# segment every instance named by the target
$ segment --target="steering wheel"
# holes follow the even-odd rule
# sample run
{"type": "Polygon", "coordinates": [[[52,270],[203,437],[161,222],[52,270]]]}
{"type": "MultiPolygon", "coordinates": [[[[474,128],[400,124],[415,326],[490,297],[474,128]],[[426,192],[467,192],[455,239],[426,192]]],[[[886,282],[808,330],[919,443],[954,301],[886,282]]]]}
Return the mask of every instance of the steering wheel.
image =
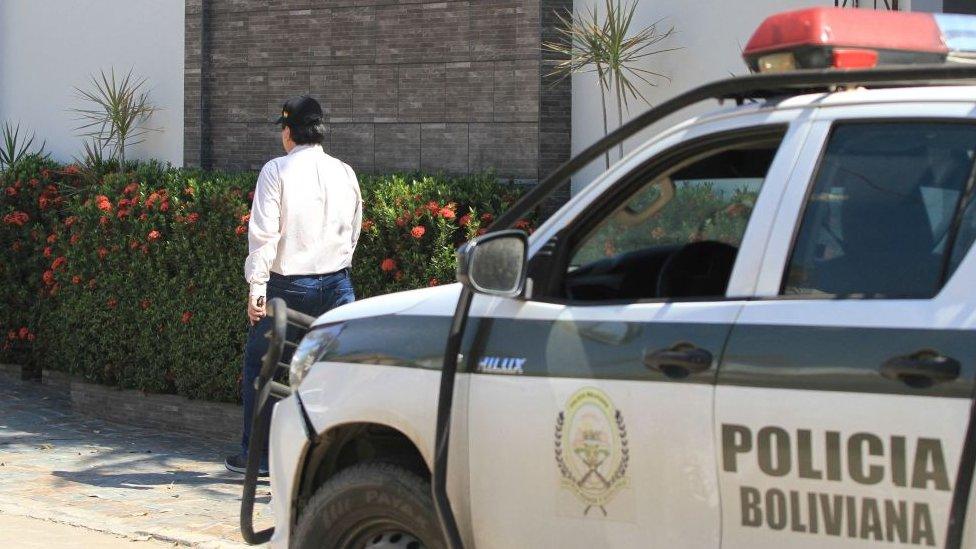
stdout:
{"type": "Polygon", "coordinates": [[[674,252],[666,259],[659,273],[657,283],[657,296],[670,298],[687,297],[706,297],[723,296],[726,290],[738,249],[724,242],[708,240],[688,244],[674,252]]]}

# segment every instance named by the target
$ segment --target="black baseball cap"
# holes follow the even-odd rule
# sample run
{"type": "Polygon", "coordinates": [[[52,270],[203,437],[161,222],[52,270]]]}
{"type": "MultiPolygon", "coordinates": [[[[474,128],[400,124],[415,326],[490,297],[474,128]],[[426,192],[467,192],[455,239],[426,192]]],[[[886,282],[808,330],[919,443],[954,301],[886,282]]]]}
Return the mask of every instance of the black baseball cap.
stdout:
{"type": "Polygon", "coordinates": [[[323,117],[323,112],[319,103],[313,98],[304,95],[290,98],[283,104],[281,114],[274,123],[278,124],[292,126],[304,126],[313,124],[321,121],[323,117]]]}

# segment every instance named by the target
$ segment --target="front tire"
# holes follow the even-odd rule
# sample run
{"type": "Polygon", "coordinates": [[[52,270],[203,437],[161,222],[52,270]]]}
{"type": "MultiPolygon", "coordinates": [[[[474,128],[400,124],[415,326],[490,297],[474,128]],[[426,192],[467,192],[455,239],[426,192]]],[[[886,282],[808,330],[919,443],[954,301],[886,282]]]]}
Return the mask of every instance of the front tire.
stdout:
{"type": "Polygon", "coordinates": [[[441,549],[445,546],[432,500],[430,483],[403,467],[386,463],[367,463],[343,469],[317,490],[303,511],[292,536],[292,547],[298,549],[371,549],[392,548],[415,549],[441,549]]]}

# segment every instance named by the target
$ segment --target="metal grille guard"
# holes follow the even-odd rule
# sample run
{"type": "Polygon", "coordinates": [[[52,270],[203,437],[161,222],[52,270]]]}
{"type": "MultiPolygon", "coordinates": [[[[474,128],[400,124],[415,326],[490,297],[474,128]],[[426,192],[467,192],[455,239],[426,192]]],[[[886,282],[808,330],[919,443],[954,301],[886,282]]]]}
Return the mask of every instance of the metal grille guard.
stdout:
{"type": "Polygon", "coordinates": [[[291,388],[287,385],[274,381],[275,374],[280,370],[287,372],[289,365],[282,361],[287,347],[293,350],[297,347],[300,336],[309,329],[315,318],[288,308],[284,300],[279,297],[268,301],[267,314],[273,321],[272,327],[266,336],[270,340],[267,352],[262,358],[262,367],[255,381],[257,396],[252,419],[252,429],[247,451],[247,461],[241,502],[240,525],[242,536],[248,544],[260,544],[269,541],[274,531],[274,527],[255,532],[253,517],[254,506],[262,448],[267,440],[267,418],[263,412],[271,396],[281,399],[291,395],[291,388]],[[299,336],[294,342],[287,339],[289,325],[299,330],[299,336]]]}

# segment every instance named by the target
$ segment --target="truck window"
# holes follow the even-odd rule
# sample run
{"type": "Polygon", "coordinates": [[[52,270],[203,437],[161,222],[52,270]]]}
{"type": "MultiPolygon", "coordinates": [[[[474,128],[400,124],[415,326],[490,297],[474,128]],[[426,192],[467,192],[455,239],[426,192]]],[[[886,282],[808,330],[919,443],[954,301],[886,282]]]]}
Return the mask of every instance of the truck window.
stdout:
{"type": "Polygon", "coordinates": [[[757,197],[780,142],[778,137],[725,148],[685,160],[671,170],[655,176],[630,195],[581,239],[572,252],[564,284],[565,295],[572,300],[629,300],[663,298],[695,298],[724,296],[737,253],[757,197]]]}
{"type": "Polygon", "coordinates": [[[782,294],[860,298],[929,298],[935,295],[972,243],[974,217],[964,200],[970,185],[976,148],[976,125],[945,122],[895,122],[891,123],[852,123],[835,127],[811,187],[784,280],[782,294]]]}

